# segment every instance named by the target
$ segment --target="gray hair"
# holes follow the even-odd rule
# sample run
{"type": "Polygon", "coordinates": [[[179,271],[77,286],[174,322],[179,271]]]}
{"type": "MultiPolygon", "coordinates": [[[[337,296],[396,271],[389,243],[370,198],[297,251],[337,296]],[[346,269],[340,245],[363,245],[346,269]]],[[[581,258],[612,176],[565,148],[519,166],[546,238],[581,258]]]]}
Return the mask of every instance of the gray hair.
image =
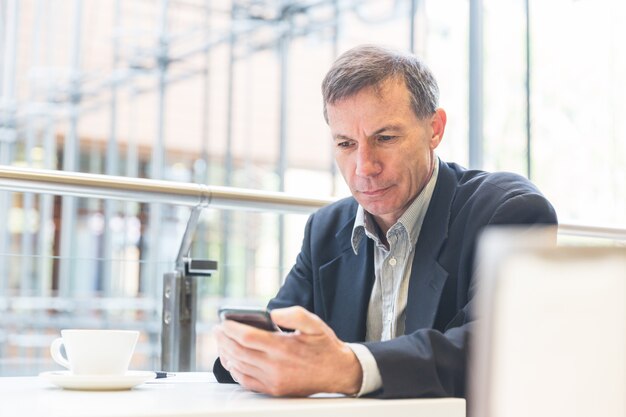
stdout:
{"type": "Polygon", "coordinates": [[[338,57],[326,75],[322,83],[322,91],[324,103],[324,117],[328,123],[327,104],[333,104],[342,99],[352,97],[368,86],[378,90],[385,81],[392,79],[403,80],[410,94],[412,107],[415,114],[420,120],[433,114],[438,107],[439,89],[433,74],[417,56],[374,45],[361,45],[347,51],[338,57]]]}

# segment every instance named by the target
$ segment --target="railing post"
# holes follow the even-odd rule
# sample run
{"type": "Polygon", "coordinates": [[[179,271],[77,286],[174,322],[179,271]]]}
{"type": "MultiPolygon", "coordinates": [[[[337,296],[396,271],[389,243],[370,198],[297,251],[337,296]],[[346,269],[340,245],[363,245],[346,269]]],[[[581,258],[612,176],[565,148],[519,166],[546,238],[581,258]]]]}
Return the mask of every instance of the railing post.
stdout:
{"type": "Polygon", "coordinates": [[[161,340],[161,369],[167,371],[180,370],[179,355],[182,348],[188,349],[189,348],[180,346],[180,337],[179,333],[182,326],[180,326],[180,312],[179,307],[182,306],[180,293],[182,288],[180,271],[164,273],[163,292],[162,329],[161,340]]]}
{"type": "Polygon", "coordinates": [[[197,277],[186,275],[180,271],[164,273],[163,296],[162,332],[162,346],[161,369],[167,371],[195,371],[195,357],[196,333],[195,329],[197,314],[197,277]]]}
{"type": "Polygon", "coordinates": [[[175,371],[186,372],[195,370],[195,360],[197,305],[197,279],[201,276],[210,276],[217,268],[217,262],[206,260],[194,260],[183,256],[190,251],[193,233],[197,225],[202,207],[200,204],[192,210],[182,241],[176,262],[176,271],[165,273],[163,279],[163,300],[161,346],[161,369],[165,371],[175,371]]]}

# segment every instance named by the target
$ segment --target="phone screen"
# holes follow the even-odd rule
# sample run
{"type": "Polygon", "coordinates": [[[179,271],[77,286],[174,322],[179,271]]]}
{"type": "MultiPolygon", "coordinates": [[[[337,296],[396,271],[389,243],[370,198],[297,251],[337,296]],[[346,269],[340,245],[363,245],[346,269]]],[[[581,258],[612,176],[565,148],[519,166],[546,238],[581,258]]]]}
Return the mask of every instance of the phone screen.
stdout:
{"type": "Polygon", "coordinates": [[[273,322],[269,313],[270,312],[265,309],[238,307],[223,307],[218,310],[218,313],[221,320],[232,320],[264,330],[269,331],[279,331],[278,326],[273,322]]]}

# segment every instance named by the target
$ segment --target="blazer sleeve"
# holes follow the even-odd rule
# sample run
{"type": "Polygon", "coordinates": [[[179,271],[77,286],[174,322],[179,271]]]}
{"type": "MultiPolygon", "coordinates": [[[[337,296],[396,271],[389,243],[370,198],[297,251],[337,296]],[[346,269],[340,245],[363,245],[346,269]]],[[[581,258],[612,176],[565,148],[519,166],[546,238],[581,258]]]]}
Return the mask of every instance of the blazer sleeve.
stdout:
{"type": "MultiPolygon", "coordinates": [[[[464,306],[445,327],[442,331],[431,329],[423,329],[388,341],[364,343],[375,357],[383,382],[383,388],[370,394],[370,396],[382,398],[451,397],[466,397],[466,372],[469,354],[469,348],[474,322],[472,317],[474,288],[473,280],[469,290],[469,300],[464,306]]],[[[482,220],[483,226],[498,225],[532,225],[539,224],[552,225],[557,223],[556,213],[551,205],[541,194],[535,193],[515,195],[502,202],[482,220]]],[[[475,241],[466,243],[474,245],[475,241]]],[[[466,271],[471,275],[472,271],[466,271]]]]}
{"type": "Polygon", "coordinates": [[[220,383],[229,383],[233,384],[237,382],[235,381],[232,377],[229,371],[228,371],[223,367],[219,358],[219,356],[215,361],[213,367],[213,373],[216,379],[220,383]]]}

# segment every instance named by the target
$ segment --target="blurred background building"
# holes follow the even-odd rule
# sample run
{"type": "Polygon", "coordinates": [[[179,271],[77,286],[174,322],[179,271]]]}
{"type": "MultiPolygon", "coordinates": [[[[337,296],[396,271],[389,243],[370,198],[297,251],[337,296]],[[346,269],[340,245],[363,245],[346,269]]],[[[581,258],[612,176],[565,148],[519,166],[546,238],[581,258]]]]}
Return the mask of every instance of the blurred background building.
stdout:
{"type": "MultiPolygon", "coordinates": [[[[626,224],[626,51],[621,40],[626,38],[626,5],[620,0],[267,0],[0,0],[0,165],[7,165],[219,185],[338,198],[349,194],[334,166],[330,136],[322,115],[320,82],[336,55],[360,43],[381,43],[422,55],[438,79],[449,122],[439,156],[475,168],[512,171],[530,177],[556,206],[561,220],[586,224],[622,226],[626,224]]],[[[143,331],[135,368],[157,368],[159,352],[161,278],[172,266],[190,210],[173,206],[0,191],[0,375],[31,374],[53,367],[46,349],[61,327],[134,327],[143,331]]],[[[201,281],[198,369],[209,370],[215,355],[210,334],[217,306],[224,303],[264,304],[277,289],[299,250],[306,216],[205,209],[192,247],[193,255],[220,261],[217,273],[201,281]]]]}

